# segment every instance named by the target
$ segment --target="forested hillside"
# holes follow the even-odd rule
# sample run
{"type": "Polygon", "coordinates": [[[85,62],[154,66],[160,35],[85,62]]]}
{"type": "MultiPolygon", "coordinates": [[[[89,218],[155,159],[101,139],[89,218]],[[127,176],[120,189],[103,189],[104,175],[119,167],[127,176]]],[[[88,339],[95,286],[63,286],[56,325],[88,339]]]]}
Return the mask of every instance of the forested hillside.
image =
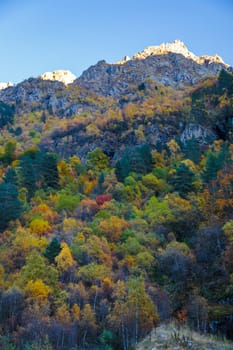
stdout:
{"type": "Polygon", "coordinates": [[[161,323],[173,319],[182,324],[187,324],[198,332],[208,332],[232,338],[233,330],[233,74],[222,70],[218,76],[205,78],[193,85],[175,89],[147,79],[139,84],[132,84],[124,95],[119,97],[98,95],[75,85],[65,87],[60,83],[30,80],[15,88],[8,88],[0,105],[0,234],[0,348],[15,350],[121,349],[129,350],[161,323]],[[23,88],[26,92],[24,101],[18,94],[23,88]],[[29,99],[29,89],[34,91],[29,99]]]}

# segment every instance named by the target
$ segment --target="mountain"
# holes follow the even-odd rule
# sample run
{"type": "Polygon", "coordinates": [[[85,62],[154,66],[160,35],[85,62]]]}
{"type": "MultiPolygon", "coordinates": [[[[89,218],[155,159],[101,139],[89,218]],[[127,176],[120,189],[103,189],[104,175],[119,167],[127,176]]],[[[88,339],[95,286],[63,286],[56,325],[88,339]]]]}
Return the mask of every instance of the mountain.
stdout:
{"type": "Polygon", "coordinates": [[[172,44],[162,44],[159,46],[151,46],[145,49],[141,52],[135,54],[131,60],[129,57],[115,64],[110,64],[103,61],[99,62],[85,71],[74,83],[77,86],[92,90],[97,94],[116,97],[128,93],[131,84],[139,84],[144,82],[148,79],[169,86],[176,88],[181,88],[188,85],[193,85],[205,77],[218,75],[221,69],[232,69],[218,56],[196,56],[188,50],[184,43],[176,39],[172,44]]]}
{"type": "MultiPolygon", "coordinates": [[[[75,75],[69,71],[61,70],[44,73],[38,78],[31,78],[11,88],[0,91],[0,99],[7,103],[13,103],[16,101],[31,102],[36,101],[44,102],[43,93],[47,88],[46,94],[47,98],[51,97],[52,92],[48,81],[61,82],[71,88],[75,87],[89,91],[89,93],[117,98],[130,93],[132,85],[139,85],[148,81],[152,81],[160,83],[166,86],[170,86],[174,88],[181,88],[185,86],[191,86],[206,77],[211,76],[217,76],[222,69],[230,71],[233,69],[221,59],[218,55],[212,56],[196,56],[188,50],[184,43],[176,39],[173,43],[156,46],[151,46],[136,54],[130,59],[129,57],[117,63],[109,64],[103,60],[87,69],[80,77],[76,79],[75,75]],[[45,80],[46,84],[40,84],[41,80],[45,80]]],[[[56,90],[59,85],[55,84],[52,87],[55,95],[56,90]]],[[[65,107],[61,101],[61,109],[65,107]]],[[[63,101],[65,96],[62,96],[63,101]]]]}
{"type": "Polygon", "coordinates": [[[51,350],[88,349],[99,350],[160,349],[232,349],[232,342],[201,337],[200,333],[211,333],[232,339],[233,329],[233,80],[232,69],[218,57],[198,57],[189,51],[181,41],[150,47],[113,65],[101,61],[74,80],[72,73],[61,71],[46,73],[37,78],[31,78],[0,91],[0,348],[16,350],[29,349],[51,350]],[[199,333],[189,331],[187,326],[199,333]]]}
{"type": "Polygon", "coordinates": [[[112,64],[101,61],[88,69],[77,79],[70,71],[62,70],[44,73],[40,77],[28,79],[16,85],[0,90],[0,101],[14,108],[14,127],[9,128],[9,124],[4,121],[6,137],[14,136],[21,130],[17,138],[21,147],[28,147],[34,142],[30,135],[35,133],[38,145],[49,151],[56,152],[65,156],[77,154],[83,158],[94,147],[99,147],[115,161],[119,158],[126,147],[147,142],[151,147],[155,147],[158,143],[165,143],[176,136],[183,144],[194,137],[203,145],[220,137],[228,138],[231,115],[222,102],[225,92],[223,84],[221,89],[217,88],[226,75],[231,80],[232,67],[224,63],[219,56],[203,56],[199,57],[190,52],[183,42],[177,40],[172,43],[162,44],[158,46],[151,46],[136,54],[131,59],[127,57],[122,61],[112,64]],[[197,106],[197,100],[198,91],[203,91],[202,102],[197,106]],[[206,112],[207,103],[209,109],[207,117],[206,112]],[[29,124],[26,119],[32,120],[29,124]]]}

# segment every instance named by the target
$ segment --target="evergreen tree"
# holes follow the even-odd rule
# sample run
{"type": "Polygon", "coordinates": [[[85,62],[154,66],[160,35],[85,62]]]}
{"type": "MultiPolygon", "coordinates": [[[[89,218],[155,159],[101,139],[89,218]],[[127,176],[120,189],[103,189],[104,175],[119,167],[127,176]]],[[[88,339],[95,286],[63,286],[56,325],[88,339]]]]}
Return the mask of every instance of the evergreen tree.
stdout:
{"type": "Polygon", "coordinates": [[[0,101],[0,128],[2,128],[7,125],[9,124],[13,124],[14,122],[14,107],[4,103],[5,102],[0,101]]]}
{"type": "Polygon", "coordinates": [[[202,175],[204,181],[207,183],[212,180],[214,180],[217,178],[217,174],[220,169],[221,169],[226,165],[232,163],[231,158],[229,150],[229,146],[227,142],[223,142],[220,152],[216,152],[210,151],[206,159],[206,165],[202,175]]]}
{"type": "Polygon", "coordinates": [[[11,164],[14,159],[15,161],[16,156],[15,154],[16,146],[16,142],[13,140],[9,140],[4,146],[4,153],[1,158],[2,158],[3,161],[8,164],[11,164]]]}
{"type": "Polygon", "coordinates": [[[19,217],[21,213],[21,204],[18,198],[18,194],[17,187],[12,183],[7,182],[9,183],[4,183],[0,184],[0,230],[4,230],[7,226],[10,221],[19,218],[19,217]]]}
{"type": "Polygon", "coordinates": [[[195,163],[198,164],[200,160],[201,154],[201,149],[200,145],[196,139],[195,138],[191,138],[193,139],[188,140],[183,147],[183,151],[185,154],[186,158],[187,158],[191,160],[195,163]]]}
{"type": "Polygon", "coordinates": [[[130,158],[128,153],[126,151],[126,153],[116,164],[115,173],[118,180],[119,181],[123,182],[125,177],[126,178],[129,174],[131,169],[130,164],[130,158]]]}
{"type": "Polygon", "coordinates": [[[61,251],[61,245],[59,241],[58,241],[56,237],[55,236],[46,248],[46,252],[45,250],[44,256],[48,259],[50,263],[53,263],[56,257],[57,256],[58,256],[61,251]]]}
{"type": "Polygon", "coordinates": [[[28,199],[30,199],[34,194],[36,190],[36,185],[37,173],[34,164],[33,160],[28,156],[26,154],[21,160],[18,168],[19,180],[21,187],[25,187],[27,190],[28,195],[28,199]]]}
{"type": "Polygon", "coordinates": [[[188,193],[195,190],[194,182],[196,179],[196,177],[193,171],[191,171],[187,165],[183,163],[181,163],[176,170],[176,172],[170,182],[174,187],[175,191],[179,192],[180,196],[185,197],[187,193],[188,193]]]}
{"type": "Polygon", "coordinates": [[[222,69],[219,75],[218,80],[218,85],[219,93],[222,93],[222,91],[227,89],[227,91],[229,95],[233,93],[233,74],[230,73],[223,69],[222,69]]]}
{"type": "Polygon", "coordinates": [[[117,180],[122,181],[128,176],[130,172],[134,172],[138,174],[144,175],[151,171],[152,167],[152,157],[150,149],[148,145],[149,144],[145,144],[143,145],[142,145],[131,148],[126,149],[125,153],[122,157],[117,163],[115,173],[116,171],[117,180]]]}
{"type": "Polygon", "coordinates": [[[15,185],[16,187],[18,183],[17,179],[17,176],[15,170],[12,168],[10,168],[7,172],[4,177],[4,183],[10,183],[15,185]]]}
{"type": "Polygon", "coordinates": [[[55,154],[49,153],[45,153],[41,152],[36,158],[35,160],[38,171],[39,177],[41,178],[43,185],[47,187],[56,188],[58,187],[59,177],[57,166],[57,158],[55,154]]]}

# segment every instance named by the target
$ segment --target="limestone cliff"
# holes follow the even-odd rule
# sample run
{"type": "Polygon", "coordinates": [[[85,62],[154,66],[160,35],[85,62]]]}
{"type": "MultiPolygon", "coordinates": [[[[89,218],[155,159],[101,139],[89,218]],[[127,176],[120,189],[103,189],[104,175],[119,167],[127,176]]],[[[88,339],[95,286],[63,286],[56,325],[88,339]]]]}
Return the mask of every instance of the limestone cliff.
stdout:
{"type": "Polygon", "coordinates": [[[72,83],[76,78],[76,76],[68,70],[55,70],[57,71],[50,72],[46,72],[39,77],[39,78],[43,80],[47,80],[58,81],[63,83],[66,85],[68,85],[72,83]]]}
{"type": "Polygon", "coordinates": [[[9,87],[12,87],[13,85],[13,83],[9,82],[0,82],[0,90],[3,90],[9,87]]]}

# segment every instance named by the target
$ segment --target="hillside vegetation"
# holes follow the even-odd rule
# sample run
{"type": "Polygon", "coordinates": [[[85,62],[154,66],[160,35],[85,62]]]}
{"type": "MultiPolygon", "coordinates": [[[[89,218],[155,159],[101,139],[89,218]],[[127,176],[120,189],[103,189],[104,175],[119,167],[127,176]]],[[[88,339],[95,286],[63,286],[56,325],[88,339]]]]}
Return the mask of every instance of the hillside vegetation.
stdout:
{"type": "MultiPolygon", "coordinates": [[[[205,79],[193,86],[176,90],[153,82],[149,79],[138,85],[132,85],[124,98],[97,96],[81,88],[57,85],[57,99],[68,104],[67,109],[49,108],[46,104],[46,93],[36,102],[0,101],[0,180],[0,348],[6,350],[58,350],[81,349],[130,350],[161,323],[174,319],[198,332],[218,334],[232,339],[233,325],[233,75],[223,70],[219,76],[205,79]],[[82,105],[82,110],[71,112],[74,100],[82,105]]],[[[44,91],[53,84],[34,80],[23,85],[38,86],[44,91]]],[[[223,349],[214,346],[209,349],[223,349]]]]}

